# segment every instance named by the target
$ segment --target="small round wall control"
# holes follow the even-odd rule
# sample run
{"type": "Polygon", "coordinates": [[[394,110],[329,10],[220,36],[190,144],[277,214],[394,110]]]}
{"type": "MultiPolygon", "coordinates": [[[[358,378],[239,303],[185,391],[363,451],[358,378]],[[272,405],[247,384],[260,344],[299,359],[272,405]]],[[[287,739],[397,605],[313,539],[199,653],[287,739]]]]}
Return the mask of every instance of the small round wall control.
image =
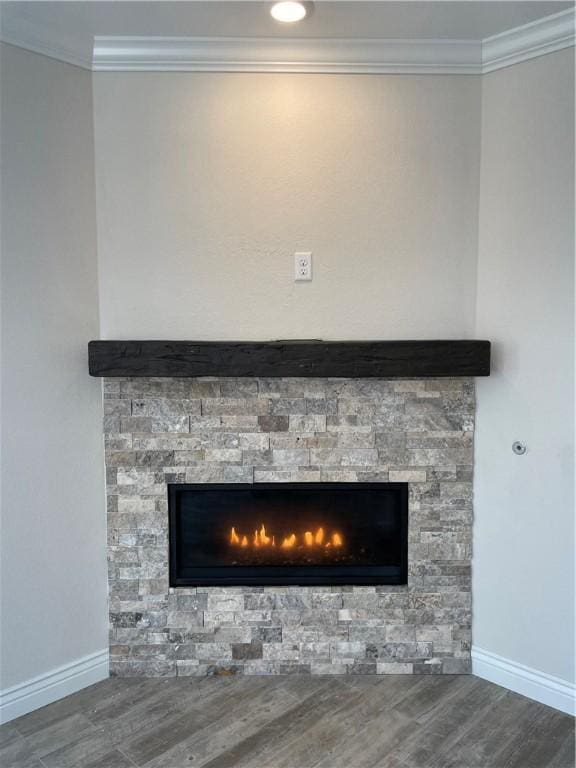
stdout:
{"type": "Polygon", "coordinates": [[[516,441],[512,444],[512,448],[513,452],[517,455],[523,455],[526,453],[527,449],[526,445],[521,442],[517,441],[516,441]]]}

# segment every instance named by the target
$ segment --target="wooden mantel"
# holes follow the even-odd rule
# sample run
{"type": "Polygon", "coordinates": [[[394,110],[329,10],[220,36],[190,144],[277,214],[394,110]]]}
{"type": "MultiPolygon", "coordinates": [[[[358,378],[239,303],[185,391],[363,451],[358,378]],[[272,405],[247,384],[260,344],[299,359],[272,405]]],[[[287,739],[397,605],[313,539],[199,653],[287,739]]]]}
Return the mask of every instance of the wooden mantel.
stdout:
{"type": "Polygon", "coordinates": [[[490,376],[490,342],[474,340],[366,341],[324,341],[320,340],[256,341],[111,341],[89,341],[89,371],[91,376],[110,377],[332,377],[359,378],[369,377],[390,378],[490,376]]]}

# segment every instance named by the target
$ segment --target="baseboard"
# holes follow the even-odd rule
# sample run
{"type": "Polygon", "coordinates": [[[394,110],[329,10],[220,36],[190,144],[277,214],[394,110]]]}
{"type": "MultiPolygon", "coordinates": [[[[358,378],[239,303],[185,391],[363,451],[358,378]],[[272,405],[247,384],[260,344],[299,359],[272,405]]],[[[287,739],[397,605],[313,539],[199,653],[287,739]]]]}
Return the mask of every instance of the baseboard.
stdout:
{"type": "Polygon", "coordinates": [[[105,679],[109,676],[109,653],[108,649],[80,658],[71,663],[54,669],[47,673],[10,688],[0,691],[0,723],[5,723],[105,679]]]}
{"type": "MultiPolygon", "coordinates": [[[[109,676],[109,654],[107,649],[62,666],[19,685],[0,691],[0,723],[5,723],[103,680],[109,676]]],[[[472,672],[477,676],[571,715],[576,716],[576,685],[476,647],[472,647],[472,672]]]]}
{"type": "Polygon", "coordinates": [[[494,654],[473,646],[472,651],[472,673],[477,676],[544,704],[571,715],[576,716],[576,686],[559,678],[512,661],[494,654]]]}

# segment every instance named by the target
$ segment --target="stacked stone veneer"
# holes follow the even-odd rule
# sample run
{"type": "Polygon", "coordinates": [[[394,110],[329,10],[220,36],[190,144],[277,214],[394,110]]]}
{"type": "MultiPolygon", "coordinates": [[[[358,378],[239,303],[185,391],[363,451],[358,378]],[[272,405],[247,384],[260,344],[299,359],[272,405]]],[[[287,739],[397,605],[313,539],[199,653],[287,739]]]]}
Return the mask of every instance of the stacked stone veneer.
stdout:
{"type": "Polygon", "coordinates": [[[107,475],[111,671],[117,675],[153,675],[305,673],[319,674],[467,672],[470,665],[470,584],[474,387],[470,379],[406,380],[342,379],[113,379],[104,380],[105,435],[107,475]],[[409,481],[409,582],[407,586],[169,588],[167,483],[316,481],[409,481]]]}

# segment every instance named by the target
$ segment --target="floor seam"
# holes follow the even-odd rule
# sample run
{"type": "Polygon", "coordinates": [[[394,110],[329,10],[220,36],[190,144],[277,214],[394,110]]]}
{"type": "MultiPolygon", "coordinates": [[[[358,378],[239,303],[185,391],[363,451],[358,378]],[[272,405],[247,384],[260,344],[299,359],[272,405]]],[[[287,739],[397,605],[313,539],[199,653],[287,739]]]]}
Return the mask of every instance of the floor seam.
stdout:
{"type": "Polygon", "coordinates": [[[140,768],[140,766],[135,762],[127,755],[125,753],[120,747],[116,747],[116,750],[125,758],[129,761],[131,765],[135,766],[135,768],[140,768]]]}

